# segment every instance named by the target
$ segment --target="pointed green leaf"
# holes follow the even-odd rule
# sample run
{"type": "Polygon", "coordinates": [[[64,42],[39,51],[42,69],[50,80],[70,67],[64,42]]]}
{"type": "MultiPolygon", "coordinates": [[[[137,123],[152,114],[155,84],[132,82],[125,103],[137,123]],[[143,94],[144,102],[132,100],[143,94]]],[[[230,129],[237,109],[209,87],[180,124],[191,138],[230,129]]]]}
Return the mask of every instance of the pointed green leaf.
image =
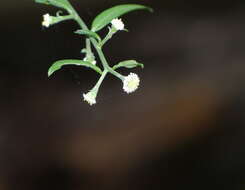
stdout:
{"type": "Polygon", "coordinates": [[[121,67],[132,68],[136,68],[134,67],[140,66],[143,70],[144,66],[144,65],[140,63],[136,62],[138,61],[132,60],[128,60],[120,62],[112,68],[115,70],[121,67]]]}
{"type": "Polygon", "coordinates": [[[60,69],[61,69],[62,66],[67,65],[73,65],[89,67],[90,68],[101,74],[102,74],[102,72],[100,68],[96,66],[91,63],[86,61],[77,60],[73,60],[67,59],[69,60],[61,60],[57,61],[50,67],[48,71],[48,75],[49,77],[55,72],[60,69]]]}
{"type": "Polygon", "coordinates": [[[51,5],[61,8],[66,9],[68,11],[70,10],[71,6],[68,0],[35,0],[36,3],[46,4],[47,5],[51,5]]]}
{"type": "Polygon", "coordinates": [[[74,33],[82,35],[87,35],[85,36],[91,37],[95,39],[99,42],[101,42],[101,40],[100,36],[96,33],[89,30],[78,30],[74,32],[74,33]]]}
{"type": "Polygon", "coordinates": [[[95,32],[100,30],[106,26],[108,24],[114,19],[120,17],[120,16],[132,11],[139,10],[144,10],[144,9],[152,12],[153,10],[150,8],[142,5],[134,4],[123,4],[125,5],[121,5],[115,6],[104,11],[97,16],[92,23],[92,25],[91,30],[95,32]]]}

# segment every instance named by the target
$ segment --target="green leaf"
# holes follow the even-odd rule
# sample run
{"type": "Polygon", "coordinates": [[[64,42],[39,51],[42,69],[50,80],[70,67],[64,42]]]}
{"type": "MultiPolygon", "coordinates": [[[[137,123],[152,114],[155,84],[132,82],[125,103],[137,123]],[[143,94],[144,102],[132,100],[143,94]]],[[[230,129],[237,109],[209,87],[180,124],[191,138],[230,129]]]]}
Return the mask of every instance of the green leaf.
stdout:
{"type": "Polygon", "coordinates": [[[82,35],[87,35],[85,36],[91,37],[95,39],[96,39],[100,44],[101,40],[100,36],[96,33],[89,30],[78,30],[74,32],[74,33],[82,35]]]}
{"type": "Polygon", "coordinates": [[[115,70],[121,67],[130,68],[134,68],[138,66],[140,66],[143,70],[144,66],[144,65],[140,63],[136,62],[138,61],[132,60],[128,60],[120,62],[118,64],[113,66],[114,71],[115,70]]]}
{"type": "Polygon", "coordinates": [[[95,32],[100,30],[106,26],[108,24],[114,19],[120,17],[120,16],[132,11],[139,10],[144,10],[144,9],[152,12],[154,10],[150,8],[142,5],[134,4],[123,4],[125,5],[121,5],[115,6],[106,10],[101,13],[93,20],[91,30],[95,32]]]}
{"type": "Polygon", "coordinates": [[[69,13],[69,11],[71,7],[71,6],[68,0],[35,0],[36,3],[46,4],[47,5],[51,5],[61,8],[66,9],[69,13]]]}
{"type": "Polygon", "coordinates": [[[35,0],[36,3],[46,4],[50,4],[48,0],[35,0]]]}
{"type": "Polygon", "coordinates": [[[90,68],[101,74],[102,74],[102,72],[100,68],[96,66],[89,62],[85,61],[77,60],[73,60],[70,59],[66,60],[61,60],[57,61],[50,67],[48,71],[48,75],[49,77],[55,72],[60,69],[61,69],[62,66],[67,65],[73,65],[89,67],[90,68]]]}

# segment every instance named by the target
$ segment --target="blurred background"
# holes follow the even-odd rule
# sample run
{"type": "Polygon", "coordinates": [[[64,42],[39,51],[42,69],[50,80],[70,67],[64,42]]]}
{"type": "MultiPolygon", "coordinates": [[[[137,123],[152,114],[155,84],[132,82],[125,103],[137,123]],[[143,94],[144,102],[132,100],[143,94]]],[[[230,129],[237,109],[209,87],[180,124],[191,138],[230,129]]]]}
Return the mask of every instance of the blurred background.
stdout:
{"type": "MultiPolygon", "coordinates": [[[[51,78],[47,78],[47,70],[53,62],[60,59],[83,58],[80,52],[84,45],[79,36],[72,33],[79,28],[74,22],[69,21],[45,29],[41,27],[42,16],[46,13],[55,14],[58,9],[35,3],[31,0],[14,0],[0,2],[1,41],[0,98],[0,190],[54,190],[152,190],[167,189],[171,190],[188,189],[245,190],[245,116],[245,2],[237,0],[230,1],[226,0],[187,0],[183,1],[173,0],[114,1],[110,0],[70,0],[87,24],[100,12],[115,5],[126,3],[136,3],[151,6],[155,10],[154,14],[142,11],[134,12],[122,17],[130,32],[120,32],[107,44],[104,51],[111,65],[123,60],[134,59],[145,64],[145,69],[120,70],[125,76],[130,72],[136,72],[141,78],[140,88],[134,93],[129,95],[123,92],[121,81],[109,75],[103,83],[98,96],[96,105],[91,107],[82,100],[82,95],[94,86],[98,78],[96,73],[88,69],[68,66],[54,74],[51,78]]],[[[106,34],[106,30],[100,33],[106,34]]]]}

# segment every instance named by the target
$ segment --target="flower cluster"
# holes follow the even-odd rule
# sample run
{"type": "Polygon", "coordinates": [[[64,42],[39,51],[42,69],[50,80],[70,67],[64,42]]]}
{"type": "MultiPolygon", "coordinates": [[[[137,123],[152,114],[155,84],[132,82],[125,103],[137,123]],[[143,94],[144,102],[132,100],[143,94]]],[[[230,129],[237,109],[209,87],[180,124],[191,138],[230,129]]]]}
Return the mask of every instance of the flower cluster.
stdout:
{"type": "MultiPolygon", "coordinates": [[[[123,83],[123,89],[127,94],[134,92],[138,88],[140,81],[140,80],[137,74],[133,73],[131,73],[127,76],[123,77],[122,81],[123,83]]],[[[97,92],[95,92],[92,88],[92,90],[85,94],[83,94],[83,98],[89,105],[93,105],[96,104],[96,100],[97,92]]],[[[111,22],[112,26],[115,30],[116,31],[120,30],[124,30],[125,25],[124,24],[121,19],[120,19],[116,18],[118,19],[113,19],[111,22]]],[[[96,61],[94,59],[91,63],[95,65],[96,63],[96,61]]],[[[86,56],[83,60],[85,61],[89,61],[86,56]]]]}
{"type": "Polygon", "coordinates": [[[134,73],[129,73],[126,77],[117,71],[118,68],[132,68],[139,67],[143,68],[144,65],[134,60],[125,60],[111,66],[104,55],[103,50],[104,45],[119,31],[127,31],[123,22],[121,18],[117,18],[118,15],[122,16],[122,15],[132,11],[145,9],[151,11],[151,8],[142,5],[132,4],[128,4],[115,6],[108,9],[96,16],[92,23],[90,28],[86,25],[82,19],[69,2],[69,0],[47,0],[34,0],[39,3],[50,5],[66,10],[65,14],[60,10],[53,16],[47,13],[43,15],[42,26],[47,28],[58,23],[68,20],[74,20],[79,25],[79,29],[73,32],[80,35],[85,35],[85,41],[86,48],[81,49],[81,53],[86,55],[81,59],[66,59],[55,61],[50,67],[48,71],[48,76],[50,76],[62,67],[66,65],[72,65],[81,66],[92,69],[97,72],[100,76],[98,80],[92,89],[87,92],[82,94],[82,99],[90,105],[96,104],[96,98],[101,85],[107,74],[111,74],[113,75],[122,81],[122,89],[128,94],[132,93],[138,89],[140,83],[140,79],[138,75],[134,73]],[[103,38],[99,35],[99,31],[106,27],[108,26],[109,31],[103,38]],[[97,63],[98,59],[100,61],[103,67],[98,66],[97,63]],[[96,51],[96,56],[97,54],[99,59],[95,58],[94,50],[96,51]]]}
{"type": "MultiPolygon", "coordinates": [[[[122,81],[123,83],[123,90],[128,94],[133,92],[137,90],[138,86],[139,86],[140,80],[137,74],[133,73],[128,74],[130,75],[124,77],[122,81]]],[[[93,88],[92,90],[85,94],[83,94],[83,98],[88,104],[92,106],[92,105],[96,104],[97,88],[93,88]]]]}

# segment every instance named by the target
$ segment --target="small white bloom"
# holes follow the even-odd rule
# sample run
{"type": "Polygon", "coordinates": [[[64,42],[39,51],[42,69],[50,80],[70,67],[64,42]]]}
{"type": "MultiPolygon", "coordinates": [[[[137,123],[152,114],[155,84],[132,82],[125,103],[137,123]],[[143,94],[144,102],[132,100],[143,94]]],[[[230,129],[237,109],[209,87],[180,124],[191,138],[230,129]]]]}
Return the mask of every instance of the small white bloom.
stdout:
{"type": "Polygon", "coordinates": [[[93,60],[92,62],[87,59],[89,58],[86,57],[82,60],[85,61],[92,63],[90,64],[96,65],[97,61],[96,63],[96,60],[93,60]]]}
{"type": "Polygon", "coordinates": [[[43,20],[42,25],[46,27],[49,27],[50,26],[52,21],[52,17],[48,14],[44,14],[46,15],[43,15],[43,20]]]}
{"type": "Polygon", "coordinates": [[[96,95],[92,92],[88,92],[87,94],[83,94],[84,101],[88,102],[90,105],[96,104],[96,95]]]}
{"type": "Polygon", "coordinates": [[[124,78],[123,83],[123,90],[128,93],[132,93],[133,92],[138,88],[140,80],[137,74],[133,73],[130,73],[129,75],[124,78]]]}
{"type": "Polygon", "coordinates": [[[117,19],[113,19],[111,22],[112,26],[117,30],[124,30],[124,24],[121,19],[115,18],[117,19]]]}

